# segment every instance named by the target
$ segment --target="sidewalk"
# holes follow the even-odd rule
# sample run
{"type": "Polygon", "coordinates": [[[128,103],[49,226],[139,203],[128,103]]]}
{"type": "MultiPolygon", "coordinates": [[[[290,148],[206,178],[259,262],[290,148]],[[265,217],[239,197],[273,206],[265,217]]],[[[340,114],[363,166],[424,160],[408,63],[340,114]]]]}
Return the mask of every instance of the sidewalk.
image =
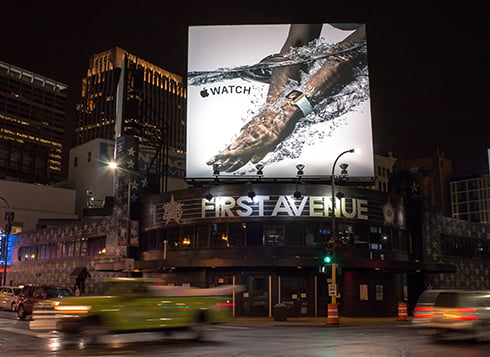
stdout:
{"type": "Polygon", "coordinates": [[[411,317],[406,320],[399,321],[397,316],[391,317],[344,317],[340,316],[338,325],[327,325],[327,317],[288,317],[286,321],[276,321],[271,317],[236,317],[231,320],[229,324],[244,326],[311,326],[326,327],[324,326],[333,327],[342,326],[365,325],[387,324],[392,323],[403,325],[411,325],[411,317]]]}

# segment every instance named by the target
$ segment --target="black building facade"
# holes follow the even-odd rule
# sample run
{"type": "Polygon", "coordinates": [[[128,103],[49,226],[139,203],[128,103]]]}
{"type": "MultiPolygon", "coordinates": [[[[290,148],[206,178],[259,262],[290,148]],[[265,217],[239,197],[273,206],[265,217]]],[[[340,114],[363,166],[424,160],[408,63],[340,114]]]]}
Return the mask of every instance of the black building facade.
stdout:
{"type": "Polygon", "coordinates": [[[445,264],[426,264],[413,258],[414,237],[407,233],[404,201],[399,197],[363,188],[342,187],[343,198],[337,200],[336,211],[337,244],[332,248],[331,186],[315,184],[254,183],[241,185],[225,184],[209,187],[203,187],[152,196],[143,201],[141,212],[140,259],[135,264],[136,269],[144,274],[162,273],[165,282],[178,284],[187,283],[198,286],[210,286],[222,284],[243,284],[246,290],[237,300],[236,314],[246,316],[271,316],[273,306],[278,303],[290,305],[290,314],[296,316],[325,316],[328,300],[328,287],[331,277],[331,266],[323,264],[323,257],[334,248],[334,262],[338,264],[337,275],[339,311],[343,316],[394,316],[397,312],[397,304],[410,298],[410,285],[419,285],[418,280],[423,281],[423,272],[443,272],[449,269],[445,264]],[[301,194],[292,195],[299,190],[301,194]]]}

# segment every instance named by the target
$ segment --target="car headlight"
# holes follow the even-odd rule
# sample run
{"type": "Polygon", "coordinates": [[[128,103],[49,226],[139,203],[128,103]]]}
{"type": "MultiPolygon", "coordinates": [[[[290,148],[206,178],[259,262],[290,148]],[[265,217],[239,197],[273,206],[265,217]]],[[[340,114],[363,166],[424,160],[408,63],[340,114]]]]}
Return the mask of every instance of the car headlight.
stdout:
{"type": "Polygon", "coordinates": [[[65,306],[61,305],[57,305],[53,307],[55,308],[55,310],[61,313],[78,314],[88,313],[91,310],[92,306],[88,306],[80,305],[79,306],[73,305],[69,305],[65,306]]]}

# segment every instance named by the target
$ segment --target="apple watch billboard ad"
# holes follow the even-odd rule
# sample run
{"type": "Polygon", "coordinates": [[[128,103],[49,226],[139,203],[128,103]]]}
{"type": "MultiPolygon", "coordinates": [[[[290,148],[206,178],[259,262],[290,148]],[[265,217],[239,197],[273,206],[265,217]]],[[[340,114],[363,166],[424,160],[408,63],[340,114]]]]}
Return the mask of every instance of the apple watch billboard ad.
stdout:
{"type": "Polygon", "coordinates": [[[321,24],[309,25],[295,24],[291,25],[261,25],[193,26],[189,28],[187,133],[187,178],[211,178],[217,175],[231,177],[255,177],[258,173],[265,178],[285,178],[297,176],[297,165],[304,165],[304,177],[330,176],[335,159],[344,151],[354,149],[354,153],[345,154],[339,164],[348,163],[348,176],[363,178],[374,177],[371,119],[365,26],[361,24],[321,24]]]}

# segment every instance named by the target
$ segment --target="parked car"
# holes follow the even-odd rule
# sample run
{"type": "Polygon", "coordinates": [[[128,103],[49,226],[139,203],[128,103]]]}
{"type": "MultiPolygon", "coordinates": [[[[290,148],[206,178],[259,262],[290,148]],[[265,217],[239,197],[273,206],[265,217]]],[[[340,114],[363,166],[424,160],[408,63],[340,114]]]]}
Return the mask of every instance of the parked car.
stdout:
{"type": "Polygon", "coordinates": [[[22,289],[22,286],[1,286],[0,289],[0,308],[5,309],[12,311],[16,311],[18,299],[22,289]]]}
{"type": "Polygon", "coordinates": [[[17,309],[17,314],[20,320],[25,320],[27,316],[32,315],[34,304],[42,300],[48,299],[61,298],[72,295],[69,289],[63,287],[47,286],[43,285],[39,286],[34,286],[30,285],[23,288],[18,300],[17,309]]]}
{"type": "MultiPolygon", "coordinates": [[[[479,340],[490,340],[490,291],[454,290],[439,290],[432,296],[433,302],[432,308],[422,309],[422,303],[414,311],[414,326],[421,327],[424,331],[433,335],[436,339],[457,338],[471,338],[479,340]],[[423,323],[418,319],[424,319],[423,323]],[[420,312],[422,316],[417,317],[420,312]]],[[[426,299],[425,295],[422,300],[426,299]]]]}

